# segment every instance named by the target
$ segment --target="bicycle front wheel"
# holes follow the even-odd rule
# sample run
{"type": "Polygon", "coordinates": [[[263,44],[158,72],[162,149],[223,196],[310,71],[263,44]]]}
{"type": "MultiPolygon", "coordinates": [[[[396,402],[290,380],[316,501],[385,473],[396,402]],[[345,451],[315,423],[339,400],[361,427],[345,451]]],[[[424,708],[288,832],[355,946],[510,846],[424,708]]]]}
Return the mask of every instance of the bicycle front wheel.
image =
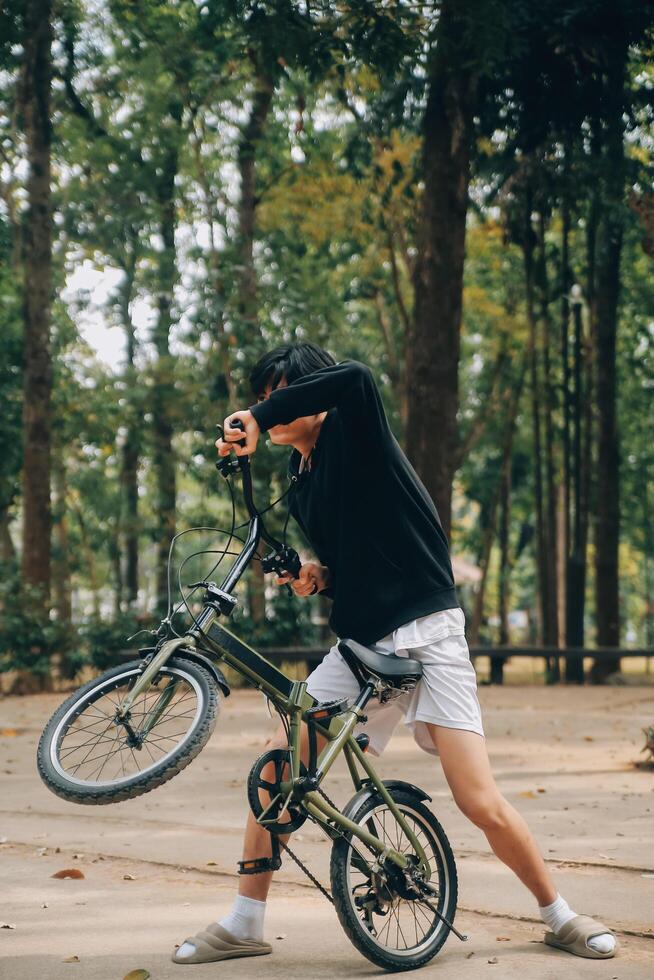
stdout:
{"type": "Polygon", "coordinates": [[[136,698],[125,724],[116,718],[118,706],[142,672],[142,661],[134,661],[112,669],[75,691],[56,711],[44,729],[37,751],[38,768],[43,781],[58,796],[69,801],[89,805],[109,804],[141,795],[166,782],[187,766],[203,748],[215,727],[218,711],[218,693],[213,679],[205,669],[189,660],[173,657],[159,670],[150,687],[136,698]]]}
{"type": "MultiPolygon", "coordinates": [[[[422,900],[413,900],[408,897],[400,875],[394,877],[380,872],[375,855],[353,835],[335,840],[331,860],[332,894],[339,919],[347,935],[358,950],[371,961],[385,969],[395,971],[415,969],[424,965],[436,955],[447,938],[449,930],[437,913],[453,922],[457,899],[457,878],[455,862],[449,842],[438,820],[416,795],[406,789],[388,787],[395,804],[420,842],[430,866],[430,882],[436,893],[422,900]]],[[[412,843],[379,793],[365,799],[349,817],[394,849],[418,863],[412,843]]]]}

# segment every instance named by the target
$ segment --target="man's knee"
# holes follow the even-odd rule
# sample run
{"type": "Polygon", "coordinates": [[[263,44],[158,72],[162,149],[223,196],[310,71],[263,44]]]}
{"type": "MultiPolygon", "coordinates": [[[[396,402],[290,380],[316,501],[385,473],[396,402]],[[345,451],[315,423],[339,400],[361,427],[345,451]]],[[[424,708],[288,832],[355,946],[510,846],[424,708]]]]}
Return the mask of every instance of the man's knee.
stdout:
{"type": "Polygon", "coordinates": [[[509,806],[507,802],[498,792],[478,791],[469,791],[461,794],[455,800],[462,813],[478,827],[484,831],[494,831],[503,829],[509,823],[509,806]]]}
{"type": "Polygon", "coordinates": [[[288,748],[288,738],[284,729],[281,725],[266,741],[264,747],[268,751],[277,749],[288,748]]]}

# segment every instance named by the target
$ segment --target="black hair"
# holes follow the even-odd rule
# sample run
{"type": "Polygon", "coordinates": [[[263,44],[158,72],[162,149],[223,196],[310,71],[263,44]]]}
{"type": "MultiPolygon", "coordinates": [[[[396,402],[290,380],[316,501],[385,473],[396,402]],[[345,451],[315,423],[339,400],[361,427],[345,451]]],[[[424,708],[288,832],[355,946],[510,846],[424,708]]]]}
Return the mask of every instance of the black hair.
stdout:
{"type": "Polygon", "coordinates": [[[286,344],[270,350],[259,359],[250,372],[249,380],[253,393],[258,397],[264,393],[266,386],[270,383],[273,390],[284,377],[288,385],[299,378],[310,374],[324,367],[336,364],[334,357],[327,351],[310,341],[286,344]]]}

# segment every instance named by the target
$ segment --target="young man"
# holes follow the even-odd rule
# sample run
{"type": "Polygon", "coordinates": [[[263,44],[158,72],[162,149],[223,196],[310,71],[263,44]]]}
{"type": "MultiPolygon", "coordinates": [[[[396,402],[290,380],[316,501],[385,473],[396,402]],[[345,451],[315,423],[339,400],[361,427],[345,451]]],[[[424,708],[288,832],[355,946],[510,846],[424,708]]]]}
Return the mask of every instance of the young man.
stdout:
{"type": "MultiPolygon", "coordinates": [[[[572,911],[558,892],[525,821],[501,795],[495,783],[487,755],[474,674],[464,633],[465,620],[456,595],[447,543],[434,503],[395,439],[369,368],[351,359],[337,364],[328,352],[309,342],[286,345],[264,355],[249,376],[258,403],[246,410],[233,412],[224,422],[224,439],[217,440],[219,454],[255,454],[260,433],[267,432],[273,444],[293,446],[288,468],[296,492],[290,508],[319,560],[303,564],[299,579],[277,578],[278,585],[288,580],[299,597],[322,593],[333,599],[330,624],[338,638],[346,637],[393,652],[406,652],[423,663],[423,676],[415,689],[384,705],[371,701],[367,709],[371,752],[380,754],[402,716],[421,749],[438,756],[456,803],[465,815],[484,831],[494,852],[533,893],[547,927],[546,942],[580,956],[603,959],[614,955],[617,940],[605,925],[572,911]],[[245,446],[235,446],[244,434],[231,423],[239,418],[245,429],[245,446]]],[[[263,920],[272,871],[242,877],[231,913],[185,941],[173,955],[173,961],[185,964],[272,952],[263,938],[263,920]]],[[[360,688],[335,645],[308,679],[308,691],[320,701],[356,697],[360,688]]],[[[271,855],[269,835],[249,813],[242,857],[248,861],[271,855]]],[[[282,729],[269,743],[274,747],[286,745],[282,729]]]]}

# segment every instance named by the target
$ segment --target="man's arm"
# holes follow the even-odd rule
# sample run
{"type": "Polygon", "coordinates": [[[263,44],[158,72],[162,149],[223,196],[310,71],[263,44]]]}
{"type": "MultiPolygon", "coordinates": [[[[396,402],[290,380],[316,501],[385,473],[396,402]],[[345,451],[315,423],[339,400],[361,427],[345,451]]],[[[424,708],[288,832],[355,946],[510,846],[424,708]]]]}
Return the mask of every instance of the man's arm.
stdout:
{"type": "Polygon", "coordinates": [[[354,360],[347,360],[335,365],[330,365],[294,381],[289,385],[275,389],[265,401],[250,406],[250,410],[262,433],[277,425],[289,424],[297,418],[315,414],[337,407],[344,423],[346,434],[352,437],[365,454],[382,447],[392,435],[386,416],[382,401],[371,371],[366,365],[354,360]]]}

